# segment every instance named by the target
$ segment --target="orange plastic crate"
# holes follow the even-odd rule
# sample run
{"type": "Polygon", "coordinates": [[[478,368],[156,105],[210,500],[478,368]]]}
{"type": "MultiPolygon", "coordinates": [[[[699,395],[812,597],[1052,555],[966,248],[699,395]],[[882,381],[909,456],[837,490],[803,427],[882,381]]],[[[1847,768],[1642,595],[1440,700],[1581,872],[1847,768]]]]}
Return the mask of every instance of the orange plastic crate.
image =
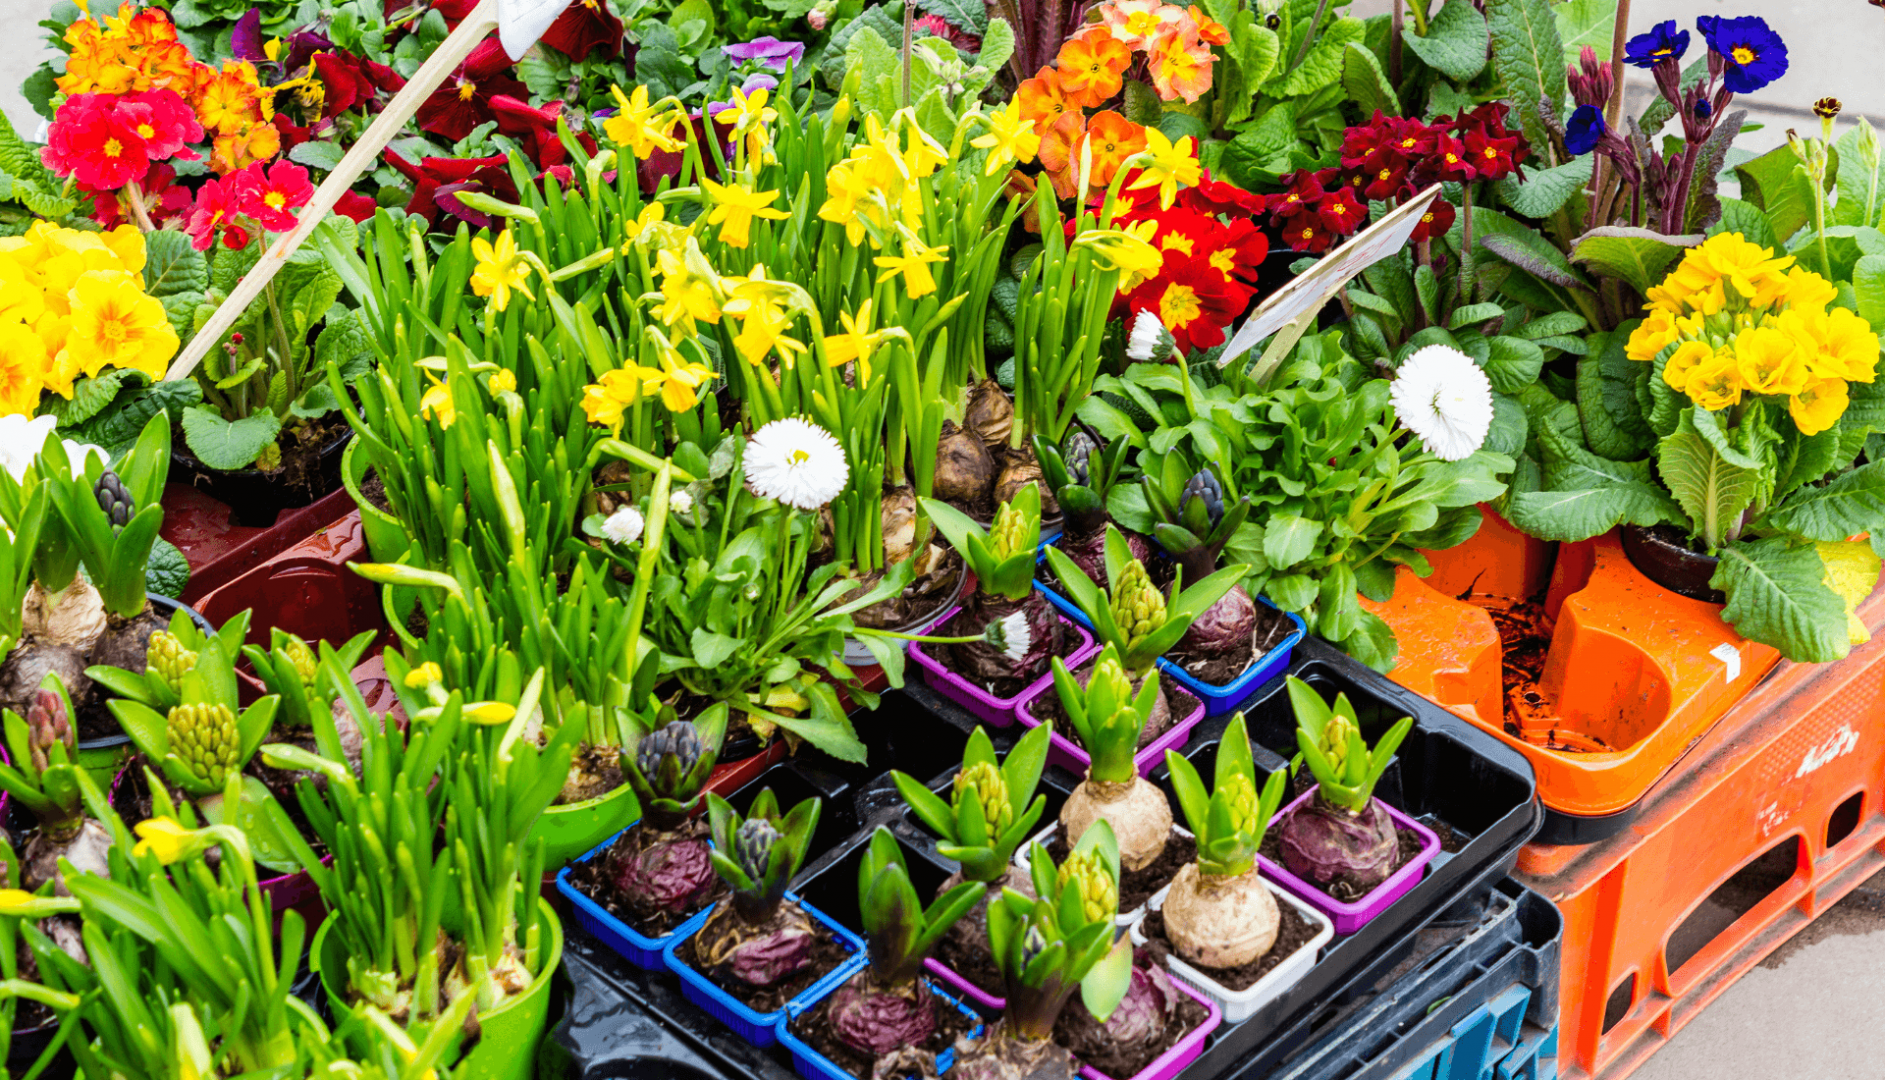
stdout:
{"type": "MultiPolygon", "coordinates": [[[[1608,841],[1579,848],[1530,845],[1521,851],[1517,877],[1559,905],[1566,919],[1563,956],[1561,1069],[1570,1080],[1622,1080],[1736,980],[1885,864],[1885,729],[1876,721],[1885,705],[1885,640],[1875,639],[1832,665],[1783,665],[1701,739],[1678,769],[1649,797],[1630,829],[1608,841]],[[1756,862],[1773,870],[1776,885],[1736,918],[1731,908],[1701,937],[1683,927],[1729,879],[1756,862]]],[[[1875,594],[1859,615],[1876,636],[1885,628],[1885,595],[1875,594]]]]}

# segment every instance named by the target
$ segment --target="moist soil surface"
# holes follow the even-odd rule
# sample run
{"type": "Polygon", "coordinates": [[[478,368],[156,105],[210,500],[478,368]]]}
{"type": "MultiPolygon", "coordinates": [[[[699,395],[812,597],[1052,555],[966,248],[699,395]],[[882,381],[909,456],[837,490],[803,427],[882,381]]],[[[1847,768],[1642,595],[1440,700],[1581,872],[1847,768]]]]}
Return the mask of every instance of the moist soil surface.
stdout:
{"type": "MultiPolygon", "coordinates": [[[[716,873],[703,901],[678,914],[660,908],[648,912],[616,889],[608,869],[613,856],[626,857],[644,841],[643,830],[638,824],[615,840],[608,849],[585,861],[570,864],[570,882],[578,891],[640,934],[650,938],[660,937],[691,917],[729,894],[728,888],[716,873]]],[[[709,831],[705,819],[694,819],[685,828],[697,830],[704,839],[709,831]]]]}
{"type": "MultiPolygon", "coordinates": [[[[1038,721],[1052,723],[1056,734],[1065,739],[1083,752],[1087,750],[1077,730],[1068,718],[1057,691],[1050,688],[1026,704],[1027,713],[1038,721]]],[[[1162,678],[1161,683],[1167,702],[1170,721],[1175,724],[1190,716],[1200,706],[1200,700],[1174,681],[1162,678]]],[[[1141,733],[1138,748],[1142,750],[1171,727],[1154,730],[1149,723],[1141,733]]],[[[1088,660],[1072,671],[1077,677],[1090,670],[1094,661],[1088,660]]]]}
{"type": "MultiPolygon", "coordinates": [[[[1118,911],[1122,914],[1130,913],[1171,882],[1186,863],[1195,859],[1197,850],[1195,838],[1183,835],[1174,825],[1161,852],[1154,860],[1138,870],[1123,871],[1118,890],[1118,911]]],[[[1057,829],[1047,846],[1047,851],[1056,865],[1062,864],[1070,851],[1064,831],[1057,829]]]]}
{"type": "MultiPolygon", "coordinates": [[[[1255,960],[1234,968],[1221,969],[1184,961],[1233,992],[1245,991],[1310,942],[1317,934],[1317,926],[1297,911],[1291,903],[1278,899],[1279,925],[1278,935],[1270,950],[1255,960]]],[[[1147,940],[1144,949],[1163,964],[1165,955],[1177,955],[1166,935],[1162,910],[1148,913],[1137,929],[1147,940]]]]}
{"type": "MultiPolygon", "coordinates": [[[[791,1021],[789,1026],[793,1033],[852,1077],[867,1080],[872,1077],[877,1057],[851,1047],[836,1036],[827,1019],[827,1011],[833,996],[827,996],[809,1011],[791,1021]]],[[[954,1045],[957,1038],[969,1033],[982,1024],[981,1019],[965,1014],[935,993],[937,985],[926,977],[921,981],[932,991],[931,998],[938,1025],[928,1040],[914,1048],[933,1055],[941,1053],[954,1045]]],[[[852,978],[853,983],[869,979],[867,968],[852,978]]]]}
{"type": "Polygon", "coordinates": [[[584,743],[579,745],[572,767],[572,776],[580,777],[574,784],[568,781],[552,805],[568,805],[585,801],[609,793],[622,785],[625,779],[620,763],[620,751],[614,747],[584,743]]]}
{"type": "MultiPolygon", "coordinates": [[[[1080,1062],[1115,1080],[1124,1080],[1135,1076],[1209,1018],[1209,1010],[1190,995],[1179,991],[1177,1005],[1160,1036],[1148,1046],[1123,1048],[1115,1044],[1104,1053],[1075,1053],[1080,1062]]],[[[1067,1004],[1056,1024],[1055,1040],[1065,1046],[1071,1042],[1066,1033],[1071,1024],[1091,1025],[1092,1021],[1077,993],[1067,1004]]],[[[1164,967],[1164,955],[1154,956],[1148,945],[1134,949],[1134,965],[1141,968],[1164,967]]]]}
{"type": "Polygon", "coordinates": [[[986,994],[999,998],[1005,995],[1004,981],[986,945],[979,949],[964,948],[952,937],[946,936],[938,943],[933,957],[986,994]]]}
{"type": "MultiPolygon", "coordinates": [[[[1352,876],[1344,874],[1327,885],[1305,878],[1301,880],[1341,903],[1354,903],[1378,887],[1379,883],[1363,887],[1352,880],[1352,876]]],[[[1419,854],[1423,843],[1417,833],[1396,823],[1398,848],[1389,870],[1390,875],[1419,854]]],[[[1269,859],[1277,866],[1287,868],[1281,857],[1280,840],[1273,829],[1266,833],[1259,850],[1262,856],[1269,859]]]]}
{"type": "MultiPolygon", "coordinates": [[[[1064,660],[1079,644],[1078,630],[1074,624],[1057,613],[1056,617],[1063,630],[1062,650],[1045,659],[1039,669],[1019,677],[999,678],[985,682],[963,673],[955,657],[956,645],[931,646],[931,655],[936,657],[951,674],[968,682],[997,699],[1011,700],[1051,670],[1051,656],[1058,655],[1064,660]]],[[[925,633],[940,637],[958,637],[981,633],[984,627],[969,625],[968,613],[964,610],[925,633]]]]}
{"type": "Polygon", "coordinates": [[[1234,655],[1192,659],[1176,648],[1168,656],[1191,676],[1210,686],[1227,686],[1290,635],[1294,625],[1285,614],[1258,601],[1255,605],[1256,617],[1248,656],[1234,655]]]}
{"type": "Polygon", "coordinates": [[[826,928],[820,926],[813,939],[806,965],[796,973],[769,986],[755,987],[733,979],[723,978],[719,973],[703,970],[695,952],[696,937],[690,937],[674,950],[676,957],[699,972],[715,985],[757,1013],[766,1014],[775,1012],[841,964],[851,955],[826,928]]]}

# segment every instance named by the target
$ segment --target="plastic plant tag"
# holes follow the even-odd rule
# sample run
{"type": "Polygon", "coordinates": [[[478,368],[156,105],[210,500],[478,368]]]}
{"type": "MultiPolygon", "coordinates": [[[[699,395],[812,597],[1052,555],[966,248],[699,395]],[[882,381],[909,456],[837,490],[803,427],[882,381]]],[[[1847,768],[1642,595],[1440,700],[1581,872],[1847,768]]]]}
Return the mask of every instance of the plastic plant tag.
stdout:
{"type": "Polygon", "coordinates": [[[534,45],[567,7],[572,0],[498,0],[497,11],[499,37],[506,54],[514,61],[521,60],[525,52],[534,45]]]}

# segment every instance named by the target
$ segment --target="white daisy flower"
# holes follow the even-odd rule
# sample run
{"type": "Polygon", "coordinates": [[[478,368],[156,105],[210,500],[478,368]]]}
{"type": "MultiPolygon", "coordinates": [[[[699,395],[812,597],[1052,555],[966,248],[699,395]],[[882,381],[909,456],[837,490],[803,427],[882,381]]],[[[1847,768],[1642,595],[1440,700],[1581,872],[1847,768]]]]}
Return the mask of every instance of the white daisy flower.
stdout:
{"type": "Polygon", "coordinates": [[[641,537],[644,529],[644,517],[634,506],[623,506],[614,512],[605,519],[601,527],[604,538],[613,543],[625,545],[633,543],[641,537]]]}
{"type": "Polygon", "coordinates": [[[1467,354],[1445,345],[1429,345],[1414,352],[1400,366],[1391,385],[1390,398],[1401,424],[1415,434],[1428,451],[1445,461],[1459,461],[1471,456],[1485,443],[1494,415],[1492,392],[1486,373],[1467,354]]]}
{"type": "Polygon", "coordinates": [[[19,413],[0,416],[0,465],[17,481],[23,481],[26,471],[30,468],[56,424],[56,418],[48,414],[29,419],[19,413]]]}
{"type": "Polygon", "coordinates": [[[1137,362],[1165,361],[1170,359],[1175,345],[1175,341],[1157,315],[1149,310],[1139,312],[1134,319],[1129,335],[1126,351],[1128,358],[1137,362]]]}
{"type": "Polygon", "coordinates": [[[692,512],[695,502],[693,496],[684,490],[676,490],[671,493],[669,500],[669,508],[671,513],[684,516],[692,512]]]}
{"type": "Polygon", "coordinates": [[[1017,611],[986,625],[984,632],[984,640],[1002,653],[1010,662],[1018,662],[1026,656],[1032,645],[1031,629],[1024,613],[1017,611]]]}
{"type": "Polygon", "coordinates": [[[761,498],[769,498],[803,511],[816,511],[834,500],[845,488],[850,471],[842,447],[829,432],[801,418],[791,417],[769,422],[752,435],[744,454],[744,471],[749,489],[761,498]]]}

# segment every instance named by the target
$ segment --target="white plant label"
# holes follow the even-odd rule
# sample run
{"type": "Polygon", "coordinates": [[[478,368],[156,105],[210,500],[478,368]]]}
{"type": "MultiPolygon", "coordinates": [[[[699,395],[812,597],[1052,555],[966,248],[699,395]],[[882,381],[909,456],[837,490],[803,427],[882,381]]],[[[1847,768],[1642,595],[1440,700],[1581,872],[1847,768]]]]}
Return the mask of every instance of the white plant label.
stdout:
{"type": "Polygon", "coordinates": [[[500,42],[511,61],[519,61],[530,47],[534,45],[569,5],[572,0],[498,0],[498,26],[500,42]]]}
{"type": "Polygon", "coordinates": [[[1741,672],[1741,655],[1738,649],[1732,644],[1723,642],[1710,651],[1710,655],[1720,661],[1725,669],[1727,682],[1731,684],[1737,680],[1741,672]]]}
{"type": "Polygon", "coordinates": [[[1429,205],[1441,192],[1437,183],[1382,217],[1318,261],[1313,267],[1265,300],[1234,335],[1217,361],[1222,367],[1297,319],[1320,310],[1349,280],[1369,266],[1404,249],[1429,205]]]}

